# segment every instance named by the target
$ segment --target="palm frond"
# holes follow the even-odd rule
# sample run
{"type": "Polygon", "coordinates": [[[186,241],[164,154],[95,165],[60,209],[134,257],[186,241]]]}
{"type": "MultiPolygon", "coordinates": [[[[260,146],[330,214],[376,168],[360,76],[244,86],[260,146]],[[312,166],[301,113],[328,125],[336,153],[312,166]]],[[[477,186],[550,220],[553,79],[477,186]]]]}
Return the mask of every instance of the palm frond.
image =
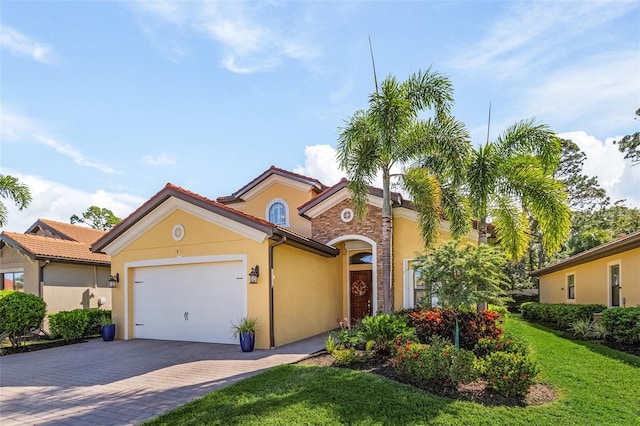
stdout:
{"type": "Polygon", "coordinates": [[[468,200],[461,186],[454,184],[441,184],[441,204],[444,216],[450,223],[450,227],[453,238],[460,238],[467,234],[471,229],[471,213],[468,200]]]}
{"type": "Polygon", "coordinates": [[[440,220],[440,211],[441,199],[440,186],[437,177],[428,170],[421,168],[410,168],[403,176],[403,186],[409,193],[413,201],[413,205],[418,215],[418,220],[422,237],[426,247],[430,247],[437,241],[438,235],[438,227],[440,220]]]}
{"type": "Polygon", "coordinates": [[[498,195],[492,200],[495,207],[491,209],[490,213],[493,217],[493,221],[498,238],[498,242],[505,252],[506,255],[509,260],[518,260],[522,258],[526,252],[530,241],[530,237],[528,233],[529,223],[527,215],[522,211],[514,200],[508,197],[498,195]]]}

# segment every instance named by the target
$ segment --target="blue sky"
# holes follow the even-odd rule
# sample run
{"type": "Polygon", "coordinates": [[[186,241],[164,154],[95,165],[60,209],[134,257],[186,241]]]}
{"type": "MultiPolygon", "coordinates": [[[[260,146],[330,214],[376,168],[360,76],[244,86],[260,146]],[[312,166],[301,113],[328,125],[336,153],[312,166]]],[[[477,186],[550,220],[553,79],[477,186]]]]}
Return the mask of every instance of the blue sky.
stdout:
{"type": "Polygon", "coordinates": [[[623,160],[612,140],[639,130],[640,122],[633,117],[640,103],[640,2],[505,2],[483,1],[445,2],[236,2],[4,1],[0,2],[0,132],[2,173],[17,176],[31,187],[34,199],[29,209],[19,212],[9,202],[9,231],[23,231],[39,217],[63,221],[93,205],[109,208],[123,218],[169,182],[211,198],[230,194],[272,165],[306,174],[332,185],[343,176],[335,164],[334,151],[340,127],[356,110],[367,107],[368,96],[374,89],[368,37],[372,40],[378,79],[391,74],[401,79],[429,67],[449,77],[455,87],[455,116],[466,124],[476,145],[486,140],[488,105],[492,102],[491,138],[518,120],[535,117],[561,135],[576,141],[589,156],[584,172],[598,177],[613,199],[626,198],[629,204],[640,207],[640,169],[623,160]]]}

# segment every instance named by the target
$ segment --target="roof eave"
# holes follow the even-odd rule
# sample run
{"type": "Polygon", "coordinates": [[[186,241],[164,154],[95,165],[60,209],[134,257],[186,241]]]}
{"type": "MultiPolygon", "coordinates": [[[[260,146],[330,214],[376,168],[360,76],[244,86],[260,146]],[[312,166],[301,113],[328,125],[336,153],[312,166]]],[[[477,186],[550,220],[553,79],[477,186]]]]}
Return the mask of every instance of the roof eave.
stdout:
{"type": "Polygon", "coordinates": [[[604,245],[603,247],[591,249],[561,261],[555,264],[530,272],[529,275],[533,277],[538,277],[562,270],[571,267],[623,252],[632,249],[640,247],[640,233],[626,240],[623,240],[616,244],[604,245]]]}

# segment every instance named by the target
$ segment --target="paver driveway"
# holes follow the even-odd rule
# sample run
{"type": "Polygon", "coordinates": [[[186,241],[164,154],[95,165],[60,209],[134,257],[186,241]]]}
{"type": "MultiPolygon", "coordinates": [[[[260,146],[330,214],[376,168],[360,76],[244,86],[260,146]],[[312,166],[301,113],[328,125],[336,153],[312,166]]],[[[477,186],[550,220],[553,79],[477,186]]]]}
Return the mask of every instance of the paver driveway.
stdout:
{"type": "Polygon", "coordinates": [[[98,338],[85,343],[33,352],[0,357],[0,425],[122,425],[135,424],[163,413],[214,390],[245,378],[271,367],[300,360],[323,347],[325,336],[321,335],[272,350],[259,350],[244,354],[237,345],[141,340],[103,342],[98,338]]]}

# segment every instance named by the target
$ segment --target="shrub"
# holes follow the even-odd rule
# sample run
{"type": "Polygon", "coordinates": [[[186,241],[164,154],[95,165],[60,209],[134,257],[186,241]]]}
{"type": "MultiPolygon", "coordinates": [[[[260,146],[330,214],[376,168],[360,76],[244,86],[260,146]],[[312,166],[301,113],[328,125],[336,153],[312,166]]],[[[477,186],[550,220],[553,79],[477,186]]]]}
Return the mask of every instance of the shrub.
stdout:
{"type": "Polygon", "coordinates": [[[23,342],[23,337],[33,330],[39,328],[46,315],[46,305],[44,301],[37,296],[31,294],[15,291],[2,291],[0,298],[0,333],[8,333],[8,336],[13,346],[19,346],[23,342]]]}
{"type": "Polygon", "coordinates": [[[494,352],[485,358],[484,363],[484,374],[486,378],[488,388],[504,396],[511,397],[521,397],[527,394],[529,389],[534,383],[538,370],[536,363],[528,356],[515,353],[499,352],[494,352]]]}
{"type": "Polygon", "coordinates": [[[519,338],[509,337],[503,335],[495,339],[486,338],[480,339],[474,348],[473,352],[480,358],[484,358],[493,353],[501,351],[502,352],[513,353],[525,356],[529,354],[529,346],[525,341],[519,338]]]}
{"type": "Polygon", "coordinates": [[[388,355],[391,351],[392,346],[397,337],[409,337],[416,333],[414,329],[408,326],[408,319],[397,315],[383,314],[373,316],[367,316],[357,325],[357,331],[362,340],[366,342],[373,342],[373,349],[380,354],[388,355]]]}
{"type": "Polygon", "coordinates": [[[334,358],[334,362],[333,365],[338,366],[348,366],[359,363],[363,362],[364,358],[359,355],[355,350],[356,349],[352,347],[347,349],[334,349],[332,353],[331,353],[334,358]]]}
{"type": "Polygon", "coordinates": [[[573,322],[569,327],[569,332],[576,337],[586,339],[590,337],[592,327],[593,323],[593,320],[587,319],[580,319],[573,322]]]}
{"type": "Polygon", "coordinates": [[[86,310],[88,316],[88,320],[87,327],[84,332],[83,337],[93,336],[101,334],[101,327],[105,321],[104,320],[105,317],[111,318],[112,312],[109,310],[96,309],[95,308],[86,310]]]}
{"type": "Polygon", "coordinates": [[[591,319],[594,313],[602,312],[607,308],[603,305],[595,304],[584,305],[570,304],[549,304],[528,302],[521,305],[521,310],[523,318],[527,320],[544,324],[562,330],[568,330],[574,322],[583,319],[591,319]]]}
{"type": "Polygon", "coordinates": [[[443,337],[453,342],[455,338],[455,324],[457,316],[460,330],[460,347],[468,350],[472,350],[480,339],[485,338],[498,338],[502,333],[502,329],[497,325],[501,320],[500,315],[495,312],[485,310],[480,313],[463,311],[455,311],[451,309],[436,309],[426,310],[418,309],[409,311],[409,325],[415,328],[416,333],[420,342],[426,343],[435,335],[443,337]]]}
{"type": "Polygon", "coordinates": [[[521,313],[521,304],[529,302],[539,302],[539,297],[537,294],[533,295],[525,294],[509,294],[512,300],[506,302],[506,307],[509,312],[516,313],[521,313]]]}
{"type": "Polygon", "coordinates": [[[608,333],[611,340],[629,345],[640,345],[640,307],[634,308],[613,308],[605,310],[602,315],[602,323],[608,333]]]}
{"type": "Polygon", "coordinates": [[[88,310],[80,309],[69,311],[62,311],[49,315],[49,323],[51,334],[56,337],[59,337],[67,341],[71,341],[80,339],[85,336],[85,331],[88,326],[88,319],[89,317],[88,310]]]}
{"type": "Polygon", "coordinates": [[[434,384],[447,386],[476,380],[479,374],[476,364],[476,359],[472,352],[464,350],[456,351],[455,347],[448,341],[438,336],[434,336],[430,344],[398,341],[394,363],[394,370],[404,381],[419,386],[428,386],[434,384]]]}

